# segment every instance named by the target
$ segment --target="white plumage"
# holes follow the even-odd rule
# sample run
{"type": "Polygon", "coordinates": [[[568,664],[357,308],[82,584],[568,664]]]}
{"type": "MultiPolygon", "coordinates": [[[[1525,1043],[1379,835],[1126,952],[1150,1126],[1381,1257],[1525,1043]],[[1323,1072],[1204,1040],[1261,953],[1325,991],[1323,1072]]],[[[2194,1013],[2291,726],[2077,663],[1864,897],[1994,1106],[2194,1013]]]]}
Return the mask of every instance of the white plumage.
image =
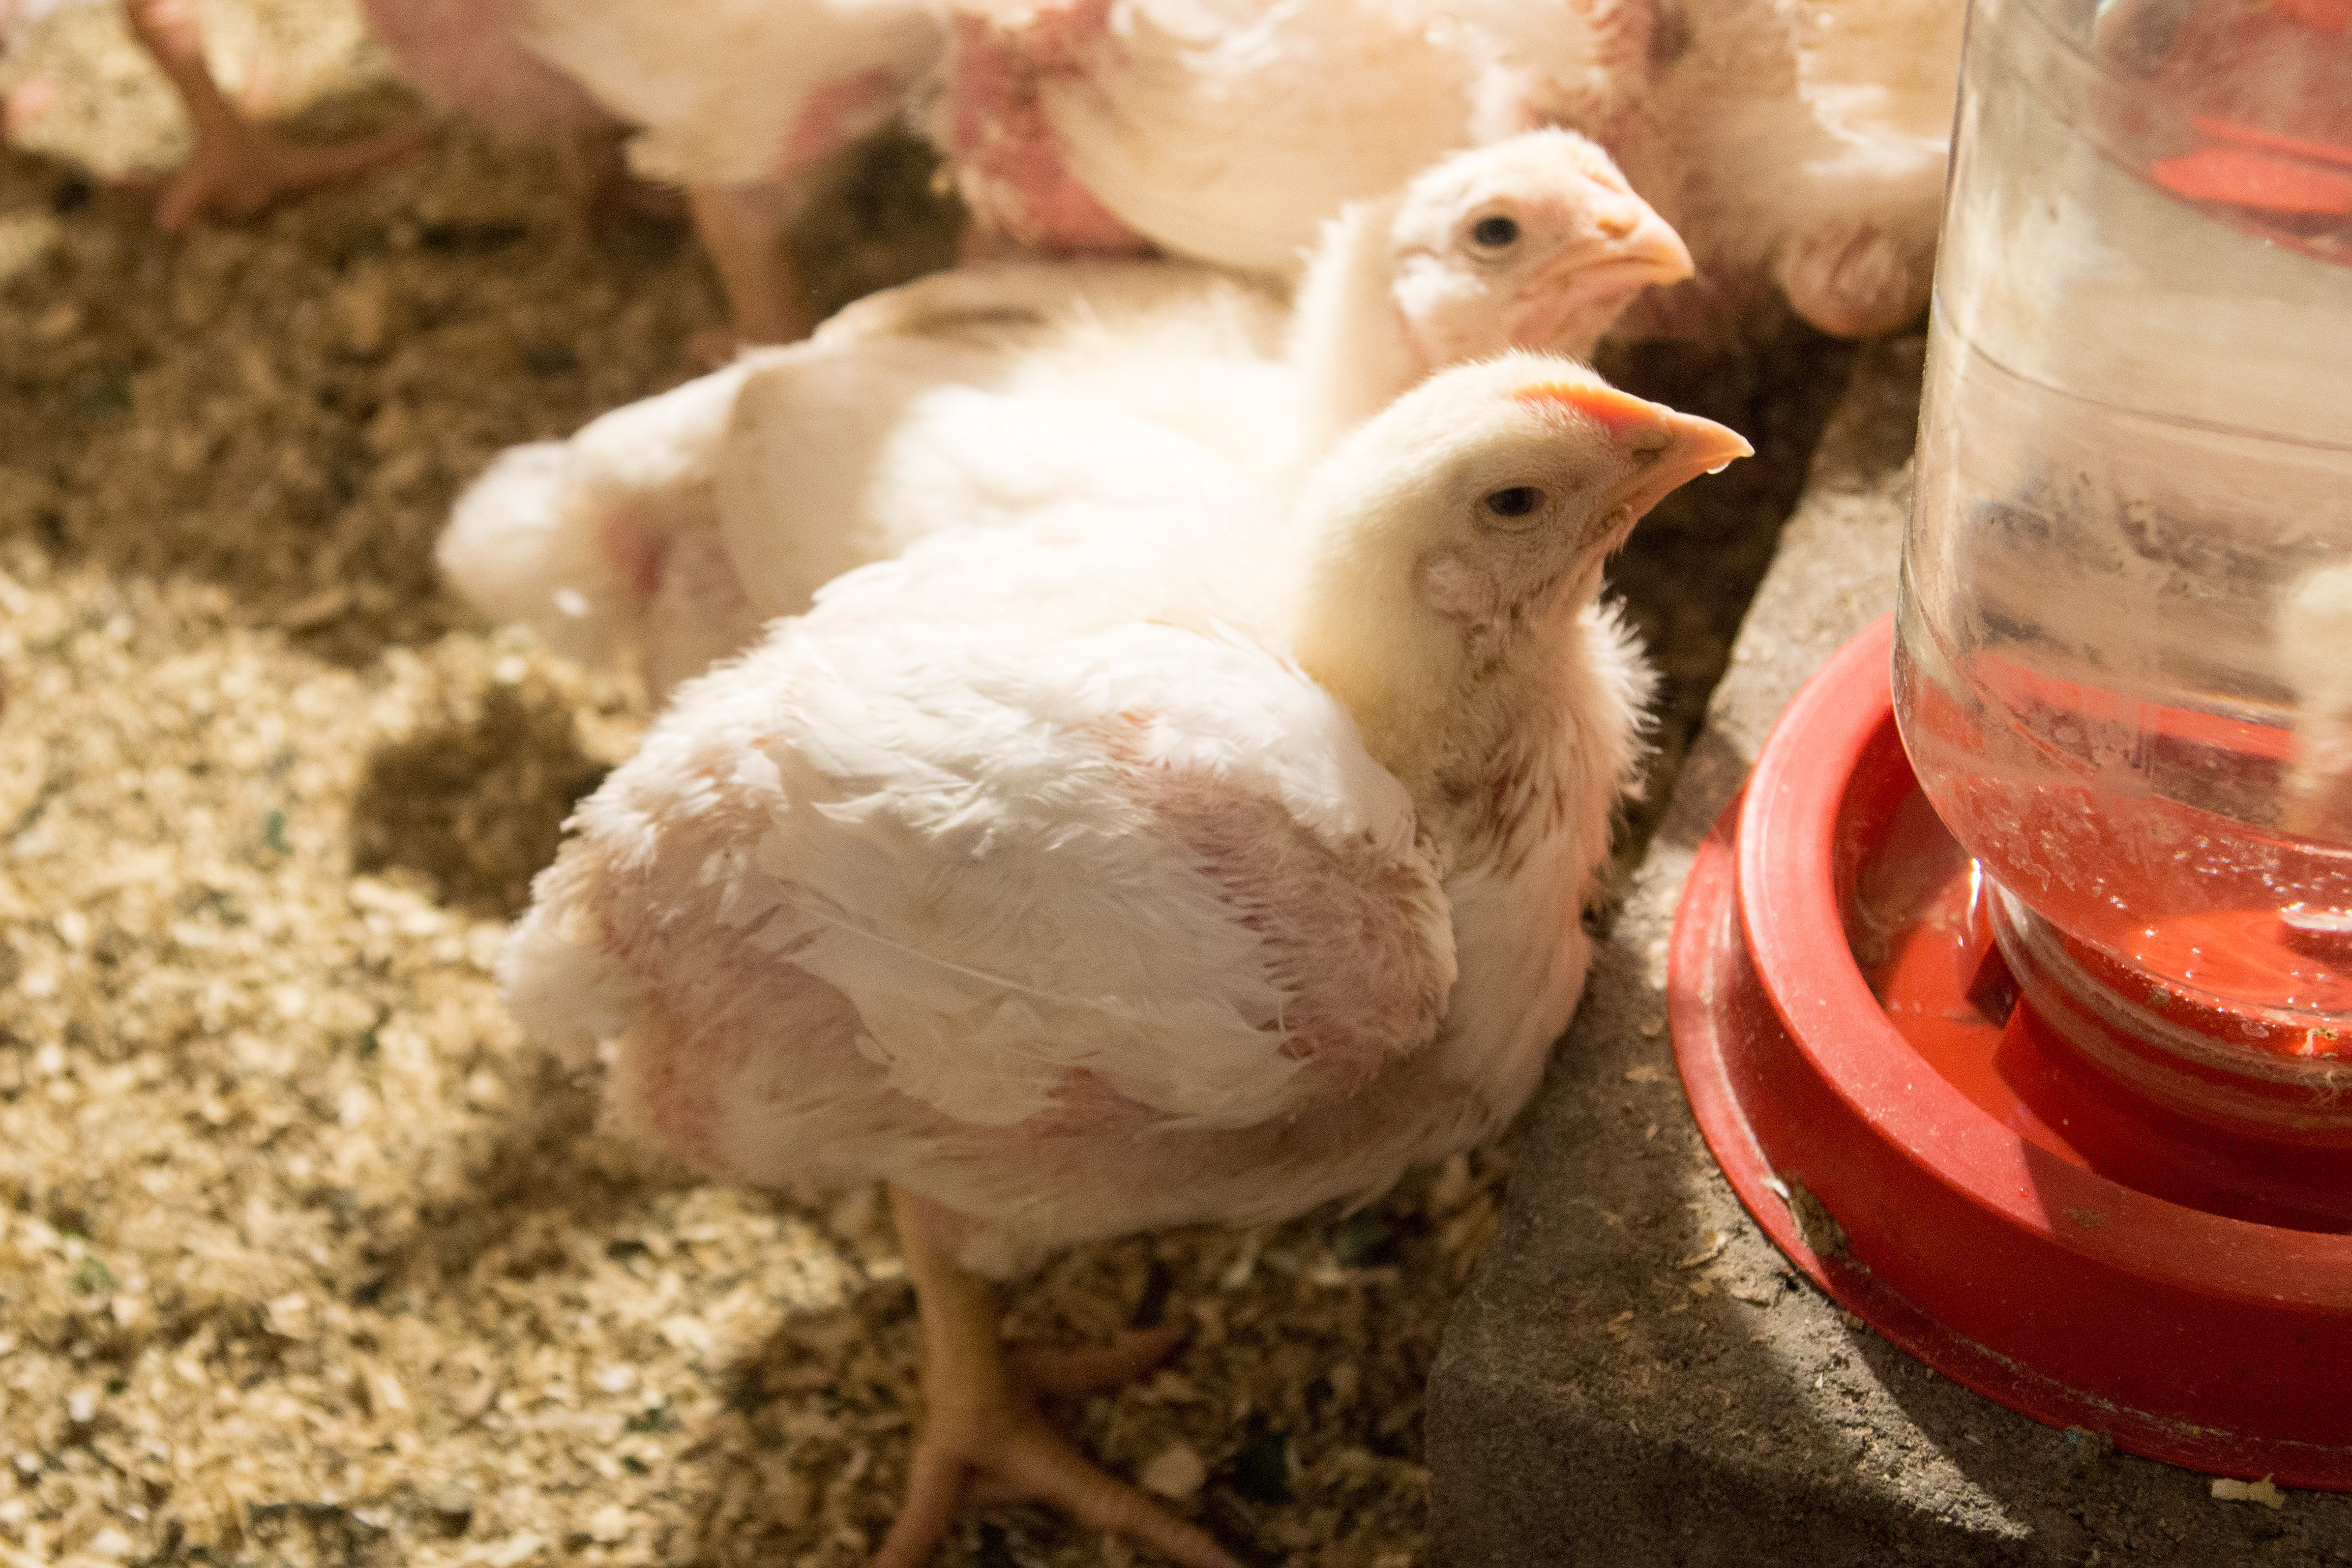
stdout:
{"type": "MultiPolygon", "coordinates": [[[[1113,0],[1097,30],[1075,33],[1066,61],[1041,73],[1038,102],[1072,176],[1119,221],[1169,252],[1223,265],[1280,273],[1294,270],[1322,219],[1344,204],[1389,192],[1447,152],[1471,146],[1480,55],[1423,0],[1113,0]]],[[[1003,198],[966,183],[976,211],[1001,210],[1003,198]]]]}
{"type": "Polygon", "coordinates": [[[809,615],[780,622],[749,656],[687,685],[635,756],[587,804],[501,967],[511,1000],[532,1030],[574,1055],[617,1040],[616,1097],[643,1132],[701,1166],[750,1181],[888,1175],[985,1225],[968,1260],[1001,1270],[1073,1239],[1184,1219],[1269,1217],[1379,1186],[1511,1113],[1576,999],[1587,946],[1576,921],[1633,762],[1643,674],[1625,633],[1592,605],[1602,554],[1664,489],[1746,450],[1729,433],[1610,392],[1573,362],[1521,356],[1448,372],[1376,418],[1315,472],[1293,516],[1264,491],[1205,517],[1180,503],[1104,520],[1087,501],[1043,509],[1021,527],[946,536],[831,584],[809,615]],[[1089,1160],[1155,1166],[1178,1180],[1068,1181],[1089,1160]],[[1482,497],[1535,490],[1533,522],[1487,517],[1482,497]],[[1404,1070],[1409,1093],[1377,1088],[1404,1070]]]}
{"type": "Polygon", "coordinates": [[[629,148],[632,165],[647,177],[686,185],[741,185],[788,178],[896,115],[912,84],[934,64],[945,42],[940,20],[920,0],[535,0],[523,35],[537,53],[572,76],[639,131],[629,148]]]}
{"type": "Polygon", "coordinates": [[[1860,335],[1897,325],[1925,302],[1958,64],[1959,0],[1727,0],[1670,13],[1638,0],[950,0],[960,22],[935,135],[955,159],[965,196],[981,221],[1014,243],[1060,252],[1099,250],[1126,237],[1224,266],[1286,271],[1321,214],[1383,189],[1448,152],[1549,122],[1593,135],[1692,245],[1701,277],[1677,298],[1638,312],[1634,331],[1720,329],[1760,287],[1783,287],[1800,313],[1829,331],[1860,335]]]}
{"type": "Polygon", "coordinates": [[[1645,675],[1629,638],[1595,602],[1602,558],[1666,490],[1748,450],[1730,432],[1609,391],[1574,361],[1518,355],[1437,375],[1345,438],[1289,499],[1261,487],[1205,516],[1177,500],[1106,517],[1082,498],[992,532],[951,532],[829,585],[808,615],[778,622],[751,653],[686,685],[635,757],[586,802],[499,965],[507,998],[527,1027],[578,1061],[602,1050],[620,1124],[707,1172],[751,1182],[888,1179],[926,1322],[928,1432],[906,1513],[877,1562],[919,1563],[973,1471],[1149,1538],[1187,1563],[1232,1560],[1089,1468],[1020,1406],[994,1344],[995,1308],[961,1268],[1003,1274],[1063,1244],[1175,1222],[1274,1220],[1332,1197],[1360,1197],[1499,1127],[1526,1098],[1580,989],[1590,947],[1579,920],[1635,760],[1645,675]]]}
{"type": "Polygon", "coordinates": [[[1654,49],[1642,93],[1625,99],[1601,124],[1576,116],[1579,99],[1534,78],[1528,103],[1536,115],[1562,114],[1606,143],[1638,188],[1686,235],[1699,267],[1696,281],[1643,304],[1629,330],[1719,329],[1762,290],[1777,285],[1804,319],[1834,335],[1862,336],[1895,329],[1924,308],[1930,286],[1956,95],[1964,5],[1961,0],[1727,0],[1682,12],[1683,26],[1654,49]]]}
{"type": "MultiPolygon", "coordinates": [[[[1295,476],[1337,436],[1436,367],[1521,346],[1585,353],[1638,291],[1687,272],[1681,244],[1589,141],[1550,131],[1455,156],[1387,198],[1354,204],[1329,225],[1290,313],[1266,293],[1196,268],[1161,263],[1002,264],[942,274],[853,305],[800,349],[766,353],[593,423],[571,440],[508,454],[460,500],[439,555],[454,583],[492,615],[530,622],[565,651],[585,657],[624,644],[641,626],[676,539],[733,560],[740,588],[677,618],[701,642],[740,647],[761,617],[800,612],[822,582],[948,528],[999,525],[1078,493],[1104,506],[1155,505],[1177,488],[1202,497],[1235,481],[1295,476]]],[[[688,673],[699,664],[649,636],[639,640],[650,665],[688,673]]]]}
{"type": "Polygon", "coordinates": [[[2277,674],[2297,695],[2293,747],[2282,790],[2282,821],[2289,831],[2337,842],[2352,841],[2352,563],[2316,568],[2299,578],[2284,595],[2273,630],[2277,674]]]}

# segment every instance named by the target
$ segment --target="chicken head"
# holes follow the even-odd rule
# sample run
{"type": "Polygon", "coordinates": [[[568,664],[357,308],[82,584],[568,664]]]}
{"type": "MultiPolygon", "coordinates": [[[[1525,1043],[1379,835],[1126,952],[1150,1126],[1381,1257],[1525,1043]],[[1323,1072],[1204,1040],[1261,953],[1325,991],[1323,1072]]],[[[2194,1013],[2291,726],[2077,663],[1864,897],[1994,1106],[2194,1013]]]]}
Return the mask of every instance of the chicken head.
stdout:
{"type": "Polygon", "coordinates": [[[1370,751],[1413,790],[1448,750],[1449,716],[1548,642],[1560,622],[1591,602],[1604,559],[1658,500],[1683,483],[1751,452],[1750,444],[1727,427],[1614,391],[1591,371],[1557,358],[1516,353],[1436,375],[1339,444],[1308,479],[1309,514],[1298,520],[1298,540],[1320,559],[1298,575],[1304,593],[1297,647],[1302,666],[1355,714],[1370,751]]]}
{"type": "Polygon", "coordinates": [[[1672,227],[1638,194],[1601,146],[1576,132],[1556,129],[1529,133],[1450,158],[1411,183],[1390,227],[1396,262],[1394,295],[1408,334],[1425,367],[1486,357],[1512,347],[1586,356],[1644,287],[1676,283],[1693,275],[1692,256],[1672,227]]]}

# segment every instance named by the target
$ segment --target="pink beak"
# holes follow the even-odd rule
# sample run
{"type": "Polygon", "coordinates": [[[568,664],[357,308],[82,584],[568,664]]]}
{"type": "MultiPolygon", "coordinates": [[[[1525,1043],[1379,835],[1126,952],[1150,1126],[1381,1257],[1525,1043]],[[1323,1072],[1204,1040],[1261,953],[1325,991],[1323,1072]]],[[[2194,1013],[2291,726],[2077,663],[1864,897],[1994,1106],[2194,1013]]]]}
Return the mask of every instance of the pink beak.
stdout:
{"type": "MultiPolygon", "coordinates": [[[[1526,347],[1552,343],[1573,324],[1606,310],[1611,322],[1644,287],[1675,284],[1695,276],[1695,262],[1679,235],[1642,197],[1595,182],[1592,200],[1601,236],[1570,250],[1549,271],[1549,285],[1532,301],[1514,340],[1526,347]]],[[[1598,337],[1607,325],[1577,335],[1598,337]]]]}
{"type": "Polygon", "coordinates": [[[1602,384],[1556,382],[1531,384],[1514,394],[1521,401],[1560,404],[1599,425],[1612,443],[1629,456],[1636,469],[1599,510],[1602,517],[1622,517],[1621,526],[1631,526],[1671,492],[1701,474],[1717,472],[1736,459],[1752,455],[1752,445],[1740,434],[1717,423],[1649,402],[1602,384]]]}

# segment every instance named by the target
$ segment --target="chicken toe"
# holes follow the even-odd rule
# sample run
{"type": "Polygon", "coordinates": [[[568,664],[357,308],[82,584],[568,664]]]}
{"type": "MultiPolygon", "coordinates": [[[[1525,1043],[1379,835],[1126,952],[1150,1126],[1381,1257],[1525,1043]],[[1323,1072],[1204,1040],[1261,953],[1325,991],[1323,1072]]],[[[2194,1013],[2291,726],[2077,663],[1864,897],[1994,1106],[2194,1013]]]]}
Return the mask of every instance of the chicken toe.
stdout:
{"type": "Polygon", "coordinates": [[[126,10],[133,35],[161,67],[189,113],[196,143],[188,160],[166,183],[157,203],[157,226],[175,232],[208,211],[246,217],[258,213],[283,194],[348,177],[415,152],[427,138],[421,126],[404,126],[352,142],[326,146],[307,146],[289,141],[251,120],[225,96],[205,61],[200,26],[194,8],[184,0],[131,0],[126,10]]]}
{"type": "Polygon", "coordinates": [[[174,233],[207,212],[239,217],[256,215],[283,195],[344,179],[408,155],[422,146],[426,136],[420,127],[402,127],[355,141],[325,146],[308,146],[285,141],[262,126],[236,118],[197,129],[195,148],[187,162],[167,181],[155,208],[158,227],[174,233]]]}
{"type": "Polygon", "coordinates": [[[1175,1518],[1139,1491],[1097,1469],[1049,1427],[1035,1406],[1038,1397],[1074,1397],[1123,1382],[1163,1359],[1181,1337],[1167,1330],[1129,1334],[1111,1348],[1009,1358],[998,1336],[999,1308],[995,1288],[956,1265],[942,1240],[944,1212],[893,1185],[892,1205],[922,1322],[925,1420],[910,1465],[908,1498],[872,1563],[872,1568],[923,1568],[961,1507],[1034,1500],[1062,1510],[1089,1528],[1133,1538],[1187,1568],[1241,1568],[1209,1534],[1175,1518]]]}

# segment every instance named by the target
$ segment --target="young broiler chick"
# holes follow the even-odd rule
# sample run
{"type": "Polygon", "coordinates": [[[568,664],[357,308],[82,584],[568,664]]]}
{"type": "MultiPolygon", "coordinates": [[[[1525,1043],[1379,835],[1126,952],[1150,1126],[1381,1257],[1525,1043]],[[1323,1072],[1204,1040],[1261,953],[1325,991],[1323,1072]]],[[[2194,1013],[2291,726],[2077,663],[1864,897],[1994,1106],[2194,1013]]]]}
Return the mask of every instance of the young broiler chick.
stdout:
{"type": "Polygon", "coordinates": [[[1286,270],[1319,213],[1383,188],[1446,151],[1545,123],[1571,126],[1597,139],[1692,245],[1701,277],[1678,295],[1644,302],[1631,329],[1684,335],[1724,330],[1758,289],[1780,286],[1801,315],[1829,332],[1860,336],[1898,326],[1925,304],[1958,61],[1960,0],[1730,0],[1666,14],[1652,0],[949,0],[957,28],[933,135],[954,162],[967,204],[1004,242],[1053,252],[1097,254],[1151,243],[1171,253],[1236,267],[1286,270]]]}
{"type": "Polygon", "coordinates": [[[809,614],[775,624],[753,653],[684,687],[635,756],[583,804],[499,969],[509,1003],[534,1035],[583,1062],[602,1054],[618,1124],[714,1176],[752,1183],[888,1181],[923,1323],[925,1419],[903,1511],[874,1562],[885,1568],[921,1563],[963,1500],[1037,1497],[1192,1565],[1231,1565],[1217,1544],[1084,1461],[1036,1414],[999,1345],[993,1286],[1058,1247],[1195,1221],[1266,1224],[1334,1199],[1360,1199],[1503,1125],[1528,1094],[1580,991],[1590,948],[1579,919],[1635,760],[1646,674],[1628,635],[1597,601],[1603,559],[1664,494],[1749,451],[1732,432],[1612,391],[1576,361],[1518,353],[1433,376],[1344,438],[1287,502],[1097,518],[1083,500],[1004,529],[949,534],[830,584],[809,614]]]}
{"type": "Polygon", "coordinates": [[[1166,486],[1171,473],[1234,465],[1260,478],[1298,471],[1342,432],[1437,367],[1518,347],[1583,354],[1641,288],[1688,275],[1682,245],[1588,141],[1554,130],[1455,155],[1385,200],[1354,204],[1328,225],[1287,319],[1264,296],[1192,268],[1153,263],[1003,264],[947,272],[852,305],[803,347],[761,356],[596,421],[570,440],[513,449],[461,499],[437,553],[453,583],[490,614],[530,622],[563,652],[592,657],[636,637],[656,692],[745,643],[762,618],[803,610],[820,583],[940,528],[1015,517],[1036,500],[1082,489],[1102,500],[1166,486]]]}

